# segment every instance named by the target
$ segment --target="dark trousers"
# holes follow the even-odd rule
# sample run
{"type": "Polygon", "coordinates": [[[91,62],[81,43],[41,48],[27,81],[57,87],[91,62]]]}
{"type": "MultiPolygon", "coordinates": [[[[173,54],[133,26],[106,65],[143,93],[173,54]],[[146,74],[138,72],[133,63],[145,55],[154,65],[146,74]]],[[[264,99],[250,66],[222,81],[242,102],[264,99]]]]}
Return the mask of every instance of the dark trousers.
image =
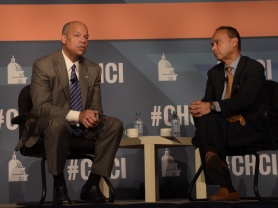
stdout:
{"type": "MultiPolygon", "coordinates": [[[[120,141],[122,137],[123,129],[123,125],[121,121],[116,118],[105,116],[101,118],[99,125],[95,128],[85,130],[82,139],[91,139],[95,141],[95,149],[94,162],[91,169],[92,172],[99,175],[109,177],[111,173],[116,153],[119,146],[120,141]]],[[[53,175],[57,175],[62,173],[65,167],[67,156],[69,153],[69,142],[72,136],[72,130],[68,122],[65,118],[59,117],[49,117],[45,118],[39,119],[38,125],[38,129],[40,136],[43,140],[47,161],[49,172],[53,175]]]]}
{"type": "MultiPolygon", "coordinates": [[[[195,135],[192,140],[194,146],[198,147],[200,151],[200,155],[202,160],[202,163],[205,164],[204,159],[207,152],[211,146],[215,148],[218,152],[219,156],[226,162],[226,157],[229,152],[227,148],[227,144],[234,143],[242,142],[242,147],[249,144],[254,141],[252,135],[256,134],[255,130],[247,121],[245,126],[242,126],[238,121],[232,123],[221,117],[220,113],[213,112],[198,118],[194,118],[195,126],[196,130],[195,135]]],[[[211,184],[217,184],[222,185],[226,183],[222,175],[207,170],[205,166],[205,174],[211,184]]]]}

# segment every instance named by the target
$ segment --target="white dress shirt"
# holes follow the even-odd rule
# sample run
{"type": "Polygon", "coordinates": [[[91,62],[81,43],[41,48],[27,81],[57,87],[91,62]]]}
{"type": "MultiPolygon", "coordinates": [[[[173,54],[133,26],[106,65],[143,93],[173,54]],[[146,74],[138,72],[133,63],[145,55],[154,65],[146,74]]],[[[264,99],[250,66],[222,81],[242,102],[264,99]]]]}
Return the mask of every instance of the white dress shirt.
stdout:
{"type": "MultiPolygon", "coordinates": [[[[72,63],[71,61],[66,55],[62,49],[63,58],[64,57],[67,69],[69,81],[69,85],[72,83],[70,82],[71,76],[71,68],[74,63],[76,66],[76,73],[78,80],[79,78],[79,61],[72,63]]],[[[70,110],[68,114],[66,115],[66,119],[71,125],[75,125],[79,126],[79,117],[80,111],[70,110]]]]}

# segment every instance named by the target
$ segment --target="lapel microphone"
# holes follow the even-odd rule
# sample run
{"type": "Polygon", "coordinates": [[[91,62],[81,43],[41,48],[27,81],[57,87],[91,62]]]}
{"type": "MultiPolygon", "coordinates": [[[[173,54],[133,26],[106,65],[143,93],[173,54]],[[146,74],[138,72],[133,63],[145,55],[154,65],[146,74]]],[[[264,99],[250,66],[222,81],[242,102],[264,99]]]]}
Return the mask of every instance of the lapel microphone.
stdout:
{"type": "Polygon", "coordinates": [[[227,84],[228,80],[228,77],[225,77],[224,79],[224,83],[225,81],[227,84]]]}

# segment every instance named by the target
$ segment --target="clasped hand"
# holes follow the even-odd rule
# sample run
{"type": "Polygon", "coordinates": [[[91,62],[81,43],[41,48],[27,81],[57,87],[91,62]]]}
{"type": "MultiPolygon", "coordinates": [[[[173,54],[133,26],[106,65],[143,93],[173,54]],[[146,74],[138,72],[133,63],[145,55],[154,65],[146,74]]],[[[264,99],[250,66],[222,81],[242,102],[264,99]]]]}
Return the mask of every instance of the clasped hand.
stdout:
{"type": "Polygon", "coordinates": [[[79,118],[79,122],[85,126],[87,128],[92,128],[97,126],[100,120],[99,121],[99,116],[98,111],[90,110],[86,110],[81,112],[80,111],[79,118]]]}
{"type": "Polygon", "coordinates": [[[210,111],[210,103],[208,102],[203,102],[199,100],[195,101],[194,101],[190,104],[189,108],[190,112],[193,117],[200,117],[209,113],[210,111]]]}

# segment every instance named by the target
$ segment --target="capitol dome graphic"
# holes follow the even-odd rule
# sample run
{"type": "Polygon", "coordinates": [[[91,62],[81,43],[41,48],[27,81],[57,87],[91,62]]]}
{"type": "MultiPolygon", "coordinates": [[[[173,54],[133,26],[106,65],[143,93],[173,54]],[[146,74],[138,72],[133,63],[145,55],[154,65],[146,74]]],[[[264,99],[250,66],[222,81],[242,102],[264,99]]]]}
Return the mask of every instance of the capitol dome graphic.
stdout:
{"type": "Polygon", "coordinates": [[[171,176],[180,176],[181,169],[180,171],[177,166],[177,162],[175,162],[175,160],[169,153],[168,148],[166,148],[165,153],[162,157],[161,159],[162,171],[162,177],[171,176]]]}
{"type": "Polygon", "coordinates": [[[169,61],[167,61],[165,56],[163,52],[161,59],[158,63],[158,77],[159,81],[176,81],[177,77],[177,74],[175,74],[174,69],[169,61]]]}
{"type": "Polygon", "coordinates": [[[26,174],[25,169],[22,164],[19,160],[17,160],[15,153],[14,153],[11,160],[9,162],[9,182],[22,181],[27,181],[29,174],[26,174]]]}
{"type": "Polygon", "coordinates": [[[7,67],[8,75],[8,84],[26,84],[27,77],[24,76],[24,71],[19,64],[16,63],[15,60],[14,56],[12,56],[11,61],[8,65],[7,67]]]}

